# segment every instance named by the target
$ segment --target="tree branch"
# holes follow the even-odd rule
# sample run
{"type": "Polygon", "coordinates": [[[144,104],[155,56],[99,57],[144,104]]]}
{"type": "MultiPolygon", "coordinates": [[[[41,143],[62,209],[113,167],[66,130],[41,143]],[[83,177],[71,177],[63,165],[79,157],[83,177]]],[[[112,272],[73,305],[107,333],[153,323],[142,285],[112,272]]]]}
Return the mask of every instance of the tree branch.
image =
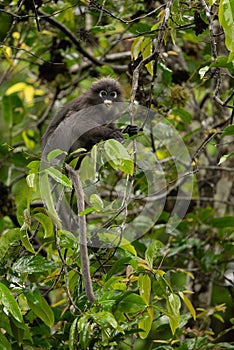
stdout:
{"type": "MultiPolygon", "coordinates": [[[[153,60],[155,60],[155,66],[157,66],[158,59],[160,55],[163,44],[163,41],[168,21],[170,16],[171,8],[173,4],[174,0],[169,0],[166,5],[165,10],[164,16],[158,32],[158,38],[157,42],[156,47],[152,54],[147,57],[141,61],[135,69],[134,68],[132,83],[132,89],[130,99],[129,112],[131,117],[132,115],[133,106],[138,86],[138,84],[140,71],[144,65],[145,65],[153,60]]],[[[130,122],[133,123],[133,120],[130,122]]]]}
{"type": "Polygon", "coordinates": [[[93,63],[98,66],[104,65],[103,64],[103,63],[92,56],[82,47],[79,41],[75,35],[64,25],[60,22],[55,19],[56,18],[51,17],[41,10],[38,10],[38,15],[42,16],[42,19],[46,21],[59,29],[68,37],[77,48],[79,52],[93,63]]]}
{"type": "MultiPolygon", "coordinates": [[[[90,273],[90,263],[88,255],[87,243],[86,230],[86,215],[81,215],[83,216],[78,216],[80,233],[80,255],[85,289],[88,300],[93,303],[95,299],[92,284],[90,273]]],[[[82,186],[79,175],[69,164],[66,164],[66,168],[68,172],[69,176],[73,184],[76,195],[77,200],[78,214],[84,211],[85,207],[84,202],[84,194],[82,186]]]]}

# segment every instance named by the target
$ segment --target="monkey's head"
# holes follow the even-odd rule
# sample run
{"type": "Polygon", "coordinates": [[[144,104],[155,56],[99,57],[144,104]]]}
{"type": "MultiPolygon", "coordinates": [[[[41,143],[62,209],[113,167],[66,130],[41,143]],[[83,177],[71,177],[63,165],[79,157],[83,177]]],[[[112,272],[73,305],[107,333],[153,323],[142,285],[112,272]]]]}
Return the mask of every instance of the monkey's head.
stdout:
{"type": "Polygon", "coordinates": [[[112,105],[112,103],[116,102],[120,102],[122,99],[122,91],[120,86],[118,82],[114,79],[108,77],[100,79],[96,82],[93,83],[90,90],[89,89],[89,94],[88,96],[90,105],[104,104],[108,107],[112,105]]]}

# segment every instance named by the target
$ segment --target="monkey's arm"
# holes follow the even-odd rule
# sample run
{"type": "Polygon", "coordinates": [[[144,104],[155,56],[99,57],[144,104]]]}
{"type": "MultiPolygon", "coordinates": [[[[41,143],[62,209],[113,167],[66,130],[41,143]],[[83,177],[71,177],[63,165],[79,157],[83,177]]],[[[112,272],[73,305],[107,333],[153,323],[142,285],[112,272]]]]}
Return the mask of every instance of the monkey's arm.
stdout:
{"type": "Polygon", "coordinates": [[[96,144],[100,142],[100,141],[104,141],[112,138],[120,142],[124,140],[124,136],[120,130],[115,128],[114,124],[108,124],[110,125],[106,125],[98,126],[88,131],[79,137],[79,138],[72,146],[70,150],[72,152],[78,149],[79,148],[84,148],[88,151],[96,144]]]}

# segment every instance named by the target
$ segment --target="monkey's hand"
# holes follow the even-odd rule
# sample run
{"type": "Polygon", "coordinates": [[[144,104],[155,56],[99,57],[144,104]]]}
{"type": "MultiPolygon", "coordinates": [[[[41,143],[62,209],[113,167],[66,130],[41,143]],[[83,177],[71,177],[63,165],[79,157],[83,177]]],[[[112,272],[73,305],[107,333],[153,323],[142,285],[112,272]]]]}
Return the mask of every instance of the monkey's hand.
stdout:
{"type": "Polygon", "coordinates": [[[127,133],[130,137],[135,135],[139,133],[139,131],[143,131],[137,127],[139,126],[133,125],[127,125],[127,126],[123,131],[123,133],[127,133]]]}
{"type": "Polygon", "coordinates": [[[117,130],[112,130],[111,134],[110,132],[110,137],[108,138],[112,138],[120,142],[122,142],[124,139],[124,137],[121,131],[116,129],[117,130]]]}

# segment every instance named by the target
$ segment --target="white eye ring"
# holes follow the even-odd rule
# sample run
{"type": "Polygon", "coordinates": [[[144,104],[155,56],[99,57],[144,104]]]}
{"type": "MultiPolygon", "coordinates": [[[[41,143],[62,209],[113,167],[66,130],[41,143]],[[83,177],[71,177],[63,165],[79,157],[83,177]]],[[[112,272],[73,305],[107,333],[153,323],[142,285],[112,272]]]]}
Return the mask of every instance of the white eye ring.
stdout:
{"type": "Polygon", "coordinates": [[[102,98],[107,96],[107,92],[105,90],[101,90],[99,94],[100,98],[101,96],[102,98]]]}
{"type": "Polygon", "coordinates": [[[115,98],[113,99],[117,98],[117,92],[116,91],[112,91],[112,93],[111,91],[109,95],[113,98],[115,98]]]}

